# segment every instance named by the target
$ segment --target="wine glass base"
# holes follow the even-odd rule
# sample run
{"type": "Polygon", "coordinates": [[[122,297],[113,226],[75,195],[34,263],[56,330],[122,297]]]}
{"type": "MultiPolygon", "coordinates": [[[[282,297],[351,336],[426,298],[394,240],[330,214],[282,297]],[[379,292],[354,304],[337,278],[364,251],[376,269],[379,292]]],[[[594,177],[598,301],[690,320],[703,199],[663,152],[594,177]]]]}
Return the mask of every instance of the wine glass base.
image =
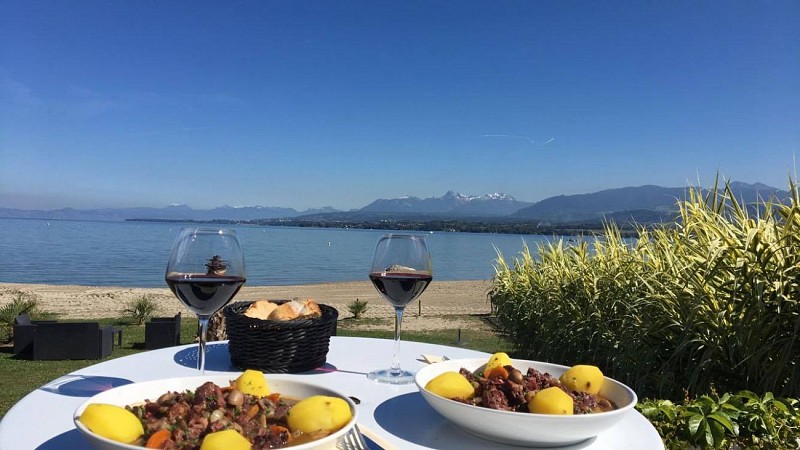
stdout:
{"type": "Polygon", "coordinates": [[[395,385],[410,384],[414,383],[415,374],[411,372],[403,370],[398,371],[394,371],[390,369],[375,370],[367,374],[367,378],[380,383],[393,384],[395,385]]]}

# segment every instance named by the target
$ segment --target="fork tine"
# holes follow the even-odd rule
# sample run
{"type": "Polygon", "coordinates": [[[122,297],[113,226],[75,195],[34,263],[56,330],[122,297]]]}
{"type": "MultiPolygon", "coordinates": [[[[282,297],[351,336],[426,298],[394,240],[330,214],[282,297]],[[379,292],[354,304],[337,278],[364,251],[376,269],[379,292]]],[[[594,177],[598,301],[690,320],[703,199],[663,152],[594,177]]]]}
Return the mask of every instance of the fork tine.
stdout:
{"type": "Polygon", "coordinates": [[[361,450],[369,450],[369,448],[357,424],[355,424],[354,427],[354,436],[357,441],[358,447],[361,450]]]}
{"type": "Polygon", "coordinates": [[[349,432],[342,437],[341,437],[339,441],[336,446],[337,450],[352,450],[352,446],[350,442],[350,432],[349,432]]]}
{"type": "Polygon", "coordinates": [[[343,436],[340,446],[336,447],[344,450],[369,450],[369,449],[364,439],[359,430],[356,426],[343,436]]]}

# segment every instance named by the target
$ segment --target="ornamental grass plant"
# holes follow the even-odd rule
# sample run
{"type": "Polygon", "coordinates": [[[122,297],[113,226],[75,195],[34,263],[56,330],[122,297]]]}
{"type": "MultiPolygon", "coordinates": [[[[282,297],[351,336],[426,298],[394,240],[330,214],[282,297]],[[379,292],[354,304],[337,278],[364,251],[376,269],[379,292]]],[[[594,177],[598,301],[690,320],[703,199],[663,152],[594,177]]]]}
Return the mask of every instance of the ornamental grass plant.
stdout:
{"type": "Polygon", "coordinates": [[[508,336],[523,357],[565,364],[588,363],[598,365],[607,374],[633,387],[641,396],[681,401],[685,395],[698,396],[712,391],[733,392],[744,390],[787,397],[800,397],[800,204],[795,183],[790,179],[791,199],[786,204],[770,197],[753,206],[739,203],[727,182],[722,189],[689,189],[687,198],[677,201],[679,216],[674,225],[654,227],[638,226],[638,238],[624,239],[614,223],[606,224],[605,233],[570,244],[560,240],[538,245],[534,253],[526,245],[519,257],[509,263],[499,254],[490,299],[499,329],[508,336]]]}
{"type": "Polygon", "coordinates": [[[124,311],[127,317],[129,317],[139,326],[143,325],[157,313],[159,308],[158,303],[151,297],[147,295],[143,295],[129,302],[124,311]]]}
{"type": "Polygon", "coordinates": [[[11,302],[5,304],[0,307],[0,343],[9,343],[13,342],[13,336],[14,322],[17,316],[23,314],[27,314],[33,319],[41,320],[54,318],[55,314],[44,311],[39,307],[39,300],[36,295],[22,291],[16,290],[11,292],[12,298],[11,302]]]}

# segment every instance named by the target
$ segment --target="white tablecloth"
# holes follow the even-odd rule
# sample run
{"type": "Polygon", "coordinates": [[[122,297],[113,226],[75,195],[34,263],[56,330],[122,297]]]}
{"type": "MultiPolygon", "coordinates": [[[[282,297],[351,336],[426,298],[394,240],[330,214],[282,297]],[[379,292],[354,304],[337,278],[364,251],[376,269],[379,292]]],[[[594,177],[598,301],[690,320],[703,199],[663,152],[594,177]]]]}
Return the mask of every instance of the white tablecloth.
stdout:
{"type": "MultiPolygon", "coordinates": [[[[299,379],[323,385],[359,399],[359,422],[399,449],[461,449],[512,448],[476,438],[455,427],[428,406],[414,385],[395,386],[376,383],[367,379],[365,373],[389,365],[393,348],[392,340],[344,337],[332,337],[326,365],[319,369],[296,375],[299,379]]],[[[75,450],[88,448],[88,444],[75,428],[72,419],[75,408],[95,393],[120,385],[155,379],[198,375],[196,368],[196,344],[144,352],[95,364],[54,380],[29,394],[12,407],[0,423],[0,450],[75,450]]],[[[570,448],[630,450],[662,449],[663,445],[655,429],[641,414],[632,410],[620,424],[591,440],[570,448]]],[[[414,371],[422,367],[421,354],[445,355],[452,359],[490,356],[483,353],[457,347],[402,341],[401,346],[402,367],[414,371]]],[[[226,342],[209,343],[206,371],[209,375],[241,372],[231,365],[226,342]]]]}

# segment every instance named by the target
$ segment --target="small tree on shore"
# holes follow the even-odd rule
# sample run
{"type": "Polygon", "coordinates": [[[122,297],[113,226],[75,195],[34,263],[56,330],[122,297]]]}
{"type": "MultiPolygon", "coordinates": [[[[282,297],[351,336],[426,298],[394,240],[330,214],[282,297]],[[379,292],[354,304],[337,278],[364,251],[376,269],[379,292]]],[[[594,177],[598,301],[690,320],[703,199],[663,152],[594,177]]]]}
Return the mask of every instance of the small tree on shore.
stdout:
{"type": "Polygon", "coordinates": [[[129,302],[124,311],[127,316],[133,319],[136,325],[141,326],[156,314],[159,308],[157,303],[154,299],[147,295],[143,295],[129,302]]]}
{"type": "Polygon", "coordinates": [[[17,290],[11,291],[12,301],[0,306],[0,342],[7,343],[13,341],[13,327],[15,318],[19,315],[23,314],[27,314],[33,318],[43,319],[53,317],[54,314],[45,312],[40,309],[38,304],[39,299],[35,294],[17,290]]]}
{"type": "Polygon", "coordinates": [[[360,319],[362,315],[366,313],[368,309],[368,301],[361,301],[357,298],[356,300],[351,303],[347,306],[348,310],[353,316],[354,319],[360,319]]]}

